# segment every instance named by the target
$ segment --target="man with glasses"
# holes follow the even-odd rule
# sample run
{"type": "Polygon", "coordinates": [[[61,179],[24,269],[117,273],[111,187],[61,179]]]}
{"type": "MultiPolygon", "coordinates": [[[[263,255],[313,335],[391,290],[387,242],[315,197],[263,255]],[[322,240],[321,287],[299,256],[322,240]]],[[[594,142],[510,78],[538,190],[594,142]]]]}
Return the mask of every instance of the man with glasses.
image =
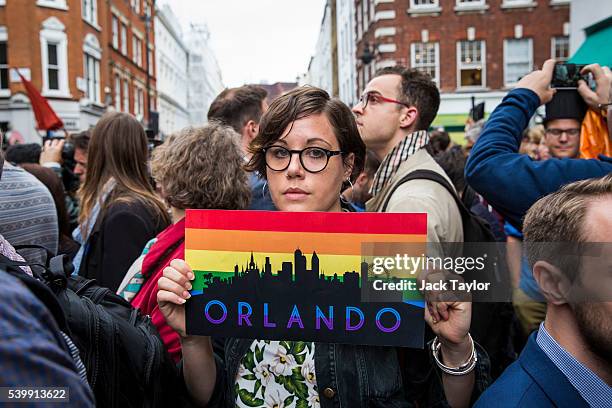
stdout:
{"type": "Polygon", "coordinates": [[[548,104],[546,104],[546,117],[544,121],[545,129],[545,142],[549,149],[551,156],[562,159],[565,158],[578,158],[580,151],[580,131],[582,121],[586,113],[587,107],[585,102],[576,90],[559,90],[548,104]]]}
{"type": "MultiPolygon", "coordinates": [[[[547,60],[541,69],[524,76],[491,115],[480,137],[471,152],[466,165],[466,181],[492,205],[507,221],[521,231],[524,214],[538,199],[559,189],[564,185],[575,181],[604,176],[612,171],[612,158],[601,156],[596,160],[552,158],[544,161],[534,161],[526,155],[518,154],[523,131],[527,126],[530,119],[540,105],[551,101],[555,92],[550,86],[555,64],[555,60],[547,60]]],[[[612,73],[607,67],[600,67],[597,63],[584,67],[583,73],[592,72],[597,88],[592,90],[582,83],[577,90],[581,96],[592,109],[610,109],[612,73]]],[[[552,134],[546,138],[559,136],[559,139],[572,137],[577,121],[568,123],[549,120],[547,127],[552,134]]],[[[576,155],[566,146],[556,152],[572,157],[576,155]]]]}
{"type": "Polygon", "coordinates": [[[440,102],[440,95],[436,85],[427,74],[400,66],[380,69],[367,85],[358,104],[353,109],[361,136],[368,149],[372,150],[381,163],[375,175],[370,192],[373,197],[365,204],[368,212],[424,212],[428,213],[427,228],[427,242],[463,242],[463,227],[460,212],[452,195],[439,183],[421,178],[405,181],[404,177],[417,170],[430,170],[444,178],[452,189],[452,184],[442,168],[436,163],[428,150],[429,136],[427,130],[437,113],[440,102]]]}

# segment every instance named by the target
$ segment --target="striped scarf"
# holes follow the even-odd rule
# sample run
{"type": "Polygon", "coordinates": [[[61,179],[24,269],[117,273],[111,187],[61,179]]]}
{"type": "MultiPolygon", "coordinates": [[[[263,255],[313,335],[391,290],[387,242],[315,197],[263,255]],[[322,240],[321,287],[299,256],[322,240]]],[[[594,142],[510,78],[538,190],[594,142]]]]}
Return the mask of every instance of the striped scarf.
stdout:
{"type": "Polygon", "coordinates": [[[426,145],[429,141],[429,136],[427,131],[421,130],[409,134],[392,149],[383,160],[375,175],[370,192],[371,196],[376,196],[384,187],[387,182],[394,176],[401,164],[417,151],[426,145]]]}

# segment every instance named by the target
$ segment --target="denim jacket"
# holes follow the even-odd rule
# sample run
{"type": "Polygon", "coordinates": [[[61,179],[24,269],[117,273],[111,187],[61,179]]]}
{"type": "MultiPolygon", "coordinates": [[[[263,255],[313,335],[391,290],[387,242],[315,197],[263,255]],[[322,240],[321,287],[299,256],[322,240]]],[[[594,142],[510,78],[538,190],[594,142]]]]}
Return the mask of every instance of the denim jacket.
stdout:
{"type": "MultiPolygon", "coordinates": [[[[384,407],[388,408],[411,407],[448,407],[442,384],[442,375],[431,359],[428,350],[399,349],[392,347],[363,346],[323,343],[315,343],[315,368],[321,408],[361,408],[384,407]]],[[[235,407],[236,396],[234,384],[241,361],[251,345],[252,339],[213,339],[217,371],[215,390],[209,403],[210,407],[235,407]]],[[[476,400],[489,383],[489,364],[487,355],[480,346],[476,344],[478,359],[475,386],[472,395],[472,402],[476,400]]]]}

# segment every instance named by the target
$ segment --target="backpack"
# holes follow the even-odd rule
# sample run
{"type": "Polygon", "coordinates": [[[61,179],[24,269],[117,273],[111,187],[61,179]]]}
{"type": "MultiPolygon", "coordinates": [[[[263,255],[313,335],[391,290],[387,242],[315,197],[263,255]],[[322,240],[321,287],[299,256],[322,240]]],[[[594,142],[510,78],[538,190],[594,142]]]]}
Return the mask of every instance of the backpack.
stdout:
{"type": "Polygon", "coordinates": [[[184,386],[176,366],[168,354],[151,320],[109,289],[97,285],[96,281],[78,276],[69,276],[66,272],[73,268],[66,255],[52,257],[46,266],[13,261],[0,254],[0,265],[9,273],[22,281],[50,310],[62,331],[68,335],[79,350],[81,359],[87,370],[87,379],[96,399],[96,405],[102,407],[156,407],[188,405],[184,386]],[[18,267],[24,265],[43,267],[43,273],[34,272],[36,276],[31,278],[18,267]]]}
{"type": "Polygon", "coordinates": [[[406,182],[417,179],[426,179],[437,183],[444,187],[454,199],[461,215],[463,230],[464,242],[495,242],[495,238],[488,223],[483,219],[475,215],[469,210],[470,204],[467,200],[473,196],[469,194],[464,194],[462,200],[458,197],[454,189],[446,179],[435,171],[422,169],[413,171],[405,176],[391,188],[383,205],[381,212],[385,212],[391,198],[396,189],[406,182]]]}
{"type": "MultiPolygon", "coordinates": [[[[516,358],[516,353],[511,340],[514,334],[514,310],[511,302],[493,302],[489,300],[482,302],[475,300],[472,305],[472,321],[470,331],[473,337],[488,353],[491,363],[491,375],[495,380],[516,358]]],[[[454,199],[461,215],[463,228],[464,242],[471,242],[492,243],[496,242],[495,237],[486,221],[480,217],[472,213],[469,208],[475,193],[467,185],[461,198],[459,198],[454,189],[443,176],[431,170],[420,169],[409,173],[393,186],[382,207],[382,213],[386,210],[391,197],[397,188],[406,182],[417,179],[426,179],[442,185],[454,199]]],[[[497,281],[511,288],[509,279],[504,270],[498,267],[500,263],[500,254],[496,252],[494,254],[488,253],[486,271],[494,270],[497,281]]],[[[467,272],[461,276],[467,281],[476,280],[483,281],[483,277],[467,272]]],[[[474,252],[473,248],[466,246],[463,251],[463,256],[468,257],[481,256],[474,252]]]]}

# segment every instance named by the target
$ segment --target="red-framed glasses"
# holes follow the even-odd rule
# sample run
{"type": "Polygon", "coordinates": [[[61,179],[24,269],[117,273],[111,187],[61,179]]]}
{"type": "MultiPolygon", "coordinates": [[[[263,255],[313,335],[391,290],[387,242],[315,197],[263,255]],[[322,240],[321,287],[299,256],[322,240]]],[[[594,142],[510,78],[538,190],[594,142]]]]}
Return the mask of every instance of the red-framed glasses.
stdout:
{"type": "Polygon", "coordinates": [[[387,98],[376,92],[370,91],[371,92],[366,92],[360,97],[359,101],[362,105],[362,108],[365,109],[369,103],[377,104],[380,103],[385,102],[398,104],[407,107],[411,107],[405,103],[391,98],[387,98]]]}

